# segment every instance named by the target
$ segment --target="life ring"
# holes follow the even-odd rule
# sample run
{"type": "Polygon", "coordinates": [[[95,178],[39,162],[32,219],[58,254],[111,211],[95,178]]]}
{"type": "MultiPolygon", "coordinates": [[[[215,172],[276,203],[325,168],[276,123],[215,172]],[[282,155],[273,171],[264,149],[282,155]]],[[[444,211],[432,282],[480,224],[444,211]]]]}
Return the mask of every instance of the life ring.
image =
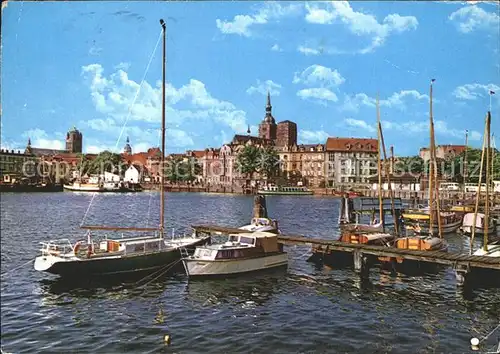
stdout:
{"type": "Polygon", "coordinates": [[[78,256],[78,252],[80,248],[82,241],[78,241],[74,246],[74,255],[77,256],[78,256]]]}

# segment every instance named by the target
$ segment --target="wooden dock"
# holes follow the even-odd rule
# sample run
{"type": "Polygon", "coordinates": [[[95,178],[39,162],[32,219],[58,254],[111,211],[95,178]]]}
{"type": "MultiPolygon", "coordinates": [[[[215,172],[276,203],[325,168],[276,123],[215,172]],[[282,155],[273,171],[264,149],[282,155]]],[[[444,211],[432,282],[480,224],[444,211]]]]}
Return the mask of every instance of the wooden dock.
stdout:
{"type": "MultiPolygon", "coordinates": [[[[450,266],[454,268],[459,285],[464,285],[468,277],[472,270],[477,269],[495,271],[500,271],[500,257],[476,256],[468,255],[450,252],[434,251],[426,251],[403,249],[399,249],[391,247],[362,244],[354,244],[331,240],[310,237],[299,235],[278,235],[278,242],[288,245],[302,245],[313,246],[316,252],[323,252],[327,253],[333,251],[348,253],[352,253],[354,260],[354,268],[356,272],[365,273],[368,269],[366,260],[366,256],[385,257],[431,263],[450,266]]],[[[247,231],[236,228],[213,225],[192,225],[193,229],[197,232],[212,234],[226,234],[247,232],[247,231]]]]}

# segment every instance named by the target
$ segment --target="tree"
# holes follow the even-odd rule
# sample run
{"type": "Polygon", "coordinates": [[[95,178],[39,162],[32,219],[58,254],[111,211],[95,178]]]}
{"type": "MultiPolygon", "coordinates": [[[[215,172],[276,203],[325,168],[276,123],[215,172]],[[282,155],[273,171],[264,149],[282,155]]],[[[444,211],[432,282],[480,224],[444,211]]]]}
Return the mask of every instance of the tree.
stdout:
{"type": "Polygon", "coordinates": [[[277,174],[279,167],[279,157],[276,151],[271,147],[259,147],[252,145],[247,145],[238,153],[236,160],[236,167],[241,173],[247,175],[248,179],[253,179],[253,175],[256,173],[260,173],[264,175],[268,178],[277,174]]]}
{"type": "Polygon", "coordinates": [[[89,164],[88,172],[92,174],[104,174],[104,172],[108,172],[120,174],[124,173],[125,168],[125,164],[122,160],[122,156],[119,154],[113,153],[109,151],[103,151],[97,155],[95,159],[89,164]]]}
{"type": "Polygon", "coordinates": [[[260,148],[260,155],[258,172],[262,173],[268,178],[276,175],[279,169],[279,157],[276,151],[271,147],[260,148]]]}
{"type": "MultiPolygon", "coordinates": [[[[465,152],[446,163],[445,168],[446,174],[454,181],[460,183],[479,183],[480,165],[482,150],[480,149],[468,149],[467,154],[467,168],[465,172],[465,152]],[[466,181],[464,177],[467,177],[466,181]]],[[[493,167],[493,172],[492,179],[500,177],[500,155],[498,150],[494,149],[494,155],[492,163],[493,167]]],[[[485,183],[486,177],[486,155],[483,164],[483,168],[482,183],[485,183]]],[[[491,166],[490,168],[490,175],[491,173],[491,166]]]]}
{"type": "Polygon", "coordinates": [[[181,158],[176,157],[168,160],[165,169],[165,178],[169,181],[173,183],[182,182],[191,182],[197,179],[195,178],[202,174],[202,166],[198,163],[196,159],[192,158],[188,159],[187,161],[181,158]]]}
{"type": "Polygon", "coordinates": [[[250,179],[252,179],[254,174],[259,170],[260,156],[261,151],[257,146],[251,145],[246,145],[238,154],[236,158],[236,167],[241,173],[246,175],[250,179]]]}

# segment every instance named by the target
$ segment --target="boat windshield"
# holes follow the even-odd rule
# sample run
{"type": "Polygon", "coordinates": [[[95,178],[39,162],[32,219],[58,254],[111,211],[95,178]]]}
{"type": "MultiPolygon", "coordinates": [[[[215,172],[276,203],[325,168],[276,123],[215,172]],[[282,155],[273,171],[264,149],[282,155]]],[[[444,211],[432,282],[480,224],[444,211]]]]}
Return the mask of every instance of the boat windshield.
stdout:
{"type": "Polygon", "coordinates": [[[246,244],[253,245],[255,241],[255,239],[250,237],[240,236],[240,243],[246,244]]]}

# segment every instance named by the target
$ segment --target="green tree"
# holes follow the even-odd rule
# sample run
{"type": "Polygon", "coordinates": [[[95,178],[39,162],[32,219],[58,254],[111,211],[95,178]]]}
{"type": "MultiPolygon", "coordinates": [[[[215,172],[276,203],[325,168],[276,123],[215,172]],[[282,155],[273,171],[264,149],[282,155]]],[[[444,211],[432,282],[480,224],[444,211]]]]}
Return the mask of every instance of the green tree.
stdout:
{"type": "Polygon", "coordinates": [[[254,173],[261,173],[268,178],[276,175],[279,169],[279,157],[276,151],[271,147],[259,147],[252,145],[247,145],[238,153],[236,160],[236,167],[241,173],[247,175],[248,179],[253,179],[254,173]]]}
{"type": "Polygon", "coordinates": [[[279,169],[279,157],[276,151],[271,147],[260,148],[260,154],[258,171],[264,175],[268,178],[272,176],[276,176],[279,169]]]}
{"type": "MultiPolygon", "coordinates": [[[[478,183],[480,174],[480,166],[482,150],[480,149],[468,149],[467,154],[467,168],[465,172],[465,152],[451,160],[447,161],[445,165],[445,173],[454,181],[460,183],[478,183]]],[[[500,153],[495,149],[492,163],[493,165],[493,172],[492,179],[499,178],[500,176],[500,153]]],[[[486,155],[483,164],[483,170],[482,183],[484,183],[486,178],[486,155]]],[[[491,172],[491,166],[490,168],[490,174],[491,172]]]]}
{"type": "Polygon", "coordinates": [[[259,170],[260,157],[261,153],[261,149],[256,146],[252,145],[246,145],[238,154],[236,158],[236,167],[241,173],[246,175],[249,179],[253,179],[253,175],[259,170]]]}
{"type": "Polygon", "coordinates": [[[88,159],[87,155],[79,153],[78,152],[77,156],[79,159],[79,161],[76,168],[81,177],[82,176],[89,172],[91,168],[92,161],[88,159]]]}
{"type": "Polygon", "coordinates": [[[175,157],[177,158],[168,159],[165,166],[165,178],[172,183],[185,182],[191,182],[197,179],[195,178],[202,174],[202,167],[195,158],[191,158],[187,160],[187,161],[181,158],[175,157]]]}
{"type": "Polygon", "coordinates": [[[92,174],[103,174],[104,172],[108,172],[120,174],[123,174],[125,170],[125,163],[122,158],[120,154],[113,153],[109,151],[103,151],[97,155],[95,159],[89,164],[88,172],[92,174]]]}

